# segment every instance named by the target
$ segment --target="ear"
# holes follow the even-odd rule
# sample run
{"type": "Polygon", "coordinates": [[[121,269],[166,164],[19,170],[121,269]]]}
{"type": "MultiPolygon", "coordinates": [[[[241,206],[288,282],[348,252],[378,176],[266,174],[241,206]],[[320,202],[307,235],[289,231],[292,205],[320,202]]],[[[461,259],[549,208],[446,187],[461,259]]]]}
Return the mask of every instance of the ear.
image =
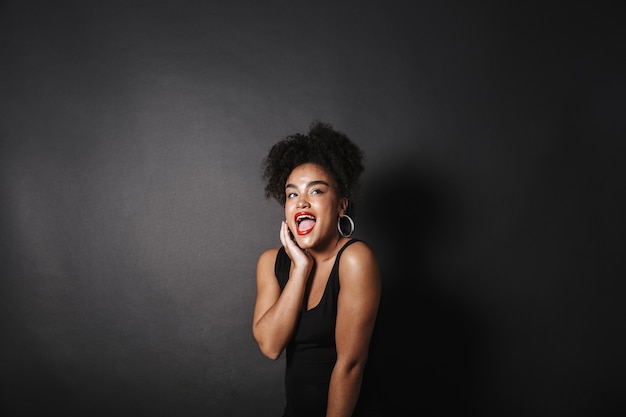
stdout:
{"type": "Polygon", "coordinates": [[[348,207],[349,202],[347,198],[345,197],[344,197],[339,200],[339,215],[341,216],[345,215],[346,212],[348,207]]]}

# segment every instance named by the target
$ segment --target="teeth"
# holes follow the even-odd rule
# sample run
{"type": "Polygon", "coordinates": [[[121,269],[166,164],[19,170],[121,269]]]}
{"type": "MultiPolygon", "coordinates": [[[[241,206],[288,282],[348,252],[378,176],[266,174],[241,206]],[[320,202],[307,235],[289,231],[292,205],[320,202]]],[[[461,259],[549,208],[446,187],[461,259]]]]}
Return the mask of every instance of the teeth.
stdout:
{"type": "Polygon", "coordinates": [[[308,215],[301,215],[296,218],[296,221],[299,223],[304,220],[309,219],[314,220],[316,219],[312,216],[308,215]]]}

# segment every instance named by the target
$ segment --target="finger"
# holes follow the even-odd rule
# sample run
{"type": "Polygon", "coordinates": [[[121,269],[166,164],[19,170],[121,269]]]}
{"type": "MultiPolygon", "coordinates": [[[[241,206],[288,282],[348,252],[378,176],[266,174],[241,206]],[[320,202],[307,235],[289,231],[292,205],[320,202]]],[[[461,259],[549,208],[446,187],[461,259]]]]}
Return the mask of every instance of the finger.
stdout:
{"type": "Polygon", "coordinates": [[[292,235],[288,226],[286,222],[284,221],[283,220],[281,227],[281,240],[283,244],[287,249],[292,250],[295,245],[296,245],[293,239],[292,235]]]}
{"type": "Polygon", "coordinates": [[[286,223],[283,221],[282,220],[279,234],[280,240],[283,246],[286,246],[286,233],[285,231],[286,227],[286,223]]]}

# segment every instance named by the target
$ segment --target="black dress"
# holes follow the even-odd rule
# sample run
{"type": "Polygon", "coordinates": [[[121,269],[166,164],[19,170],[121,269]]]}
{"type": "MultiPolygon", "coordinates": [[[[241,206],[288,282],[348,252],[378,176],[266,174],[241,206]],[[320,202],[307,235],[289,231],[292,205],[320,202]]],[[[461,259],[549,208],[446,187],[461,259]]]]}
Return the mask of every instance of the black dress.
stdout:
{"type": "MultiPolygon", "coordinates": [[[[286,367],[285,378],[286,404],[283,417],[325,417],[330,378],[336,360],[335,329],[338,295],[340,290],[339,273],[339,263],[342,252],[347,246],[359,240],[351,239],[338,252],[321,300],[318,305],[307,311],[302,311],[293,337],[286,348],[286,367]]],[[[383,412],[380,391],[376,388],[377,380],[370,370],[369,362],[371,358],[371,352],[364,374],[361,392],[353,417],[383,416],[383,412]]],[[[275,264],[275,273],[282,291],[289,277],[290,260],[282,246],[278,252],[275,264]]]]}

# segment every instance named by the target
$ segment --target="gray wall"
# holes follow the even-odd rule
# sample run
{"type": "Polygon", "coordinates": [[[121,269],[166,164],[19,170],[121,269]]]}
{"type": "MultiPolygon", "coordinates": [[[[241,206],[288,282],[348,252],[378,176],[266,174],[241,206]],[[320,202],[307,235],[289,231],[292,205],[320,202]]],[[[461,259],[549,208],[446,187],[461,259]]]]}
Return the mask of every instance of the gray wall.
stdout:
{"type": "Polygon", "coordinates": [[[329,2],[223,1],[5,1],[0,4],[0,223],[1,411],[52,411],[72,416],[280,416],[283,360],[272,362],[261,356],[250,333],[256,259],[263,249],[277,245],[282,208],[264,197],[258,166],[272,143],[287,134],[305,130],[314,117],[331,123],[357,141],[366,153],[366,172],[356,217],[356,236],[369,241],[379,254],[386,282],[378,347],[385,355],[386,387],[398,411],[438,415],[468,411],[493,416],[603,415],[623,406],[624,339],[622,296],[624,233],[623,204],[625,81],[623,15],[614,2],[588,10],[581,6],[479,5],[473,2],[329,2]]]}

